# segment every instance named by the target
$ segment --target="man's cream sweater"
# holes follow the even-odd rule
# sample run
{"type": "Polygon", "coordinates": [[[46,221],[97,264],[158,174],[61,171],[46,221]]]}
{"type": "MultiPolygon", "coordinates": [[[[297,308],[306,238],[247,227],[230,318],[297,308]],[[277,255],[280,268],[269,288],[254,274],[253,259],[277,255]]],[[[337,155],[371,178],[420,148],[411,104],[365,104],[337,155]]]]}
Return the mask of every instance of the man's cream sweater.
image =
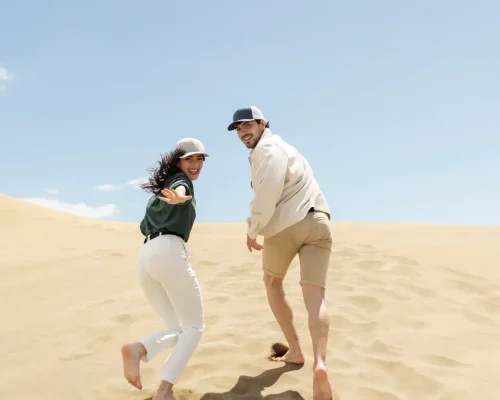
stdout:
{"type": "Polygon", "coordinates": [[[310,166],[306,159],[292,146],[287,143],[279,136],[274,134],[267,127],[256,147],[249,153],[249,159],[251,166],[251,182],[254,193],[254,197],[250,205],[250,211],[247,220],[248,228],[247,233],[250,238],[255,239],[259,235],[266,237],[270,237],[303,219],[311,207],[330,215],[329,207],[310,166]]]}

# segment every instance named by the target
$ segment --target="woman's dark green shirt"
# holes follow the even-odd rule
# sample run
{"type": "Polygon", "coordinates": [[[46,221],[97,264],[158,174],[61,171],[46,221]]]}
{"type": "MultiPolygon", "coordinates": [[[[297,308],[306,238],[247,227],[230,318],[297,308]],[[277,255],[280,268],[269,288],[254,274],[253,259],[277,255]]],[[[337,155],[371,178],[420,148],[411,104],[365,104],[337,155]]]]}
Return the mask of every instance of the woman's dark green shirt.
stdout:
{"type": "Polygon", "coordinates": [[[171,205],[161,200],[155,195],[151,196],[147,204],[145,215],[140,225],[141,232],[145,236],[155,232],[165,231],[174,232],[182,236],[186,243],[189,239],[190,233],[196,217],[196,203],[194,195],[194,188],[192,182],[185,173],[180,172],[173,175],[166,180],[162,188],[173,190],[182,184],[186,189],[186,195],[191,195],[193,198],[184,203],[180,204],[171,205]]]}

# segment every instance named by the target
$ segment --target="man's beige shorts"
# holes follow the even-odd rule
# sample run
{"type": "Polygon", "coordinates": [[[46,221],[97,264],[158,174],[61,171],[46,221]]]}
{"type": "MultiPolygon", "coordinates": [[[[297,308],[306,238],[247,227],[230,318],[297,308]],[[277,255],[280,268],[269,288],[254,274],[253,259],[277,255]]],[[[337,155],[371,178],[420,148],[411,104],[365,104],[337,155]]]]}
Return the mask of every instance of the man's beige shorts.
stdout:
{"type": "Polygon", "coordinates": [[[327,215],[321,212],[314,212],[307,214],[303,220],[280,232],[274,236],[264,239],[263,247],[263,268],[266,273],[272,276],[280,278],[284,278],[293,259],[298,253],[300,264],[300,283],[325,287],[332,245],[332,232],[330,222],[327,215]]]}

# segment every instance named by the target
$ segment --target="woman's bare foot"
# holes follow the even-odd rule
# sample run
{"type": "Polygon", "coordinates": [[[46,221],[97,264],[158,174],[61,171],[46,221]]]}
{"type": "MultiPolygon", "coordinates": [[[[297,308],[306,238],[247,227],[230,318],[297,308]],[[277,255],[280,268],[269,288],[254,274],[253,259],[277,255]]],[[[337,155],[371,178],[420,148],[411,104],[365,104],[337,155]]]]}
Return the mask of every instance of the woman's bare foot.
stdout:
{"type": "Polygon", "coordinates": [[[152,400],[176,400],[173,394],[173,392],[172,390],[168,392],[162,392],[157,390],[152,400]]]}
{"type": "Polygon", "coordinates": [[[328,378],[327,369],[325,365],[321,366],[317,366],[314,371],[313,382],[313,400],[339,400],[338,396],[332,390],[328,378]]]}
{"type": "Polygon", "coordinates": [[[175,398],[173,394],[173,385],[163,380],[162,380],[152,400],[175,400],[175,398]]]}
{"type": "Polygon", "coordinates": [[[137,342],[136,343],[126,344],[122,346],[121,350],[123,362],[123,367],[124,375],[128,382],[132,385],[138,389],[142,389],[142,385],[140,377],[140,363],[142,356],[146,354],[146,349],[141,343],[137,342]]]}

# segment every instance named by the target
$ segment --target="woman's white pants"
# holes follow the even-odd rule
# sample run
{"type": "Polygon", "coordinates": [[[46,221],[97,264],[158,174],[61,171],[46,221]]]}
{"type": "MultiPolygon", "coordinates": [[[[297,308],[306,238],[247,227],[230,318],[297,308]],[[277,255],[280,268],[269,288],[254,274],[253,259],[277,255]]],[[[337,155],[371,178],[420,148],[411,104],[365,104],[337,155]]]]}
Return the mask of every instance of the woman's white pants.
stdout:
{"type": "Polygon", "coordinates": [[[146,347],[147,354],[142,358],[142,362],[148,362],[167,349],[173,348],[162,368],[161,379],[171,383],[176,384],[186,365],[197,347],[205,326],[201,292],[197,278],[188,261],[188,254],[183,239],[173,235],[161,235],[145,243],[138,258],[138,274],[140,283],[144,292],[152,306],[166,324],[167,329],[156,332],[139,340],[146,347]]]}

